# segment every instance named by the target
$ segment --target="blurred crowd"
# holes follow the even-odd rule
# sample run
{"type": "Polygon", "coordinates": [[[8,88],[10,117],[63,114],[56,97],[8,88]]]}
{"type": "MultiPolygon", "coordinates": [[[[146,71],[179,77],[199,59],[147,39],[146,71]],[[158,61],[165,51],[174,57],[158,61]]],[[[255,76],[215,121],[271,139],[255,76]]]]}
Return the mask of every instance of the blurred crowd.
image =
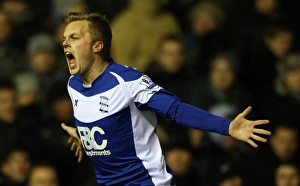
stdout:
{"type": "Polygon", "coordinates": [[[160,138],[166,160],[176,176],[177,186],[300,186],[300,150],[299,146],[300,118],[300,20],[299,2],[283,0],[100,0],[0,0],[0,186],[91,186],[96,185],[93,166],[86,155],[82,163],[78,163],[67,142],[68,136],[60,127],[61,122],[74,127],[72,104],[68,96],[66,85],[69,75],[62,46],[62,39],[65,26],[64,17],[70,12],[98,12],[107,16],[111,23],[113,35],[111,55],[116,62],[136,68],[148,75],[154,82],[180,97],[183,101],[204,109],[216,115],[232,119],[248,106],[254,107],[247,119],[270,119],[270,124],[262,127],[272,131],[267,143],[259,143],[259,148],[253,148],[246,144],[230,137],[188,128],[176,124],[168,119],[158,118],[157,134],[160,138]]]}

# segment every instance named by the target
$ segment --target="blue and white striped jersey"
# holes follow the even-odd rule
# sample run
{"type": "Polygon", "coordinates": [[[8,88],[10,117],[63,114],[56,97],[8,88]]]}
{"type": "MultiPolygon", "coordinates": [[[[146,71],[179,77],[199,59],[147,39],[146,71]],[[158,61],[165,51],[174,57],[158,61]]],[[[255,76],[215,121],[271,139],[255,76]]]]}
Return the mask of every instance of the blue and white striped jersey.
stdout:
{"type": "Polygon", "coordinates": [[[157,124],[156,118],[156,114],[162,116],[174,119],[177,123],[204,130],[212,131],[227,135],[230,121],[210,114],[207,112],[180,102],[179,98],[163,89],[157,85],[147,76],[135,69],[117,64],[111,59],[108,66],[105,71],[88,86],[82,84],[81,76],[71,76],[68,83],[68,91],[73,104],[75,121],[82,143],[87,155],[91,158],[95,165],[97,182],[101,185],[157,185],[162,186],[175,185],[175,180],[172,172],[166,164],[155,129],[157,124]],[[203,124],[199,119],[204,120],[203,124]]]}

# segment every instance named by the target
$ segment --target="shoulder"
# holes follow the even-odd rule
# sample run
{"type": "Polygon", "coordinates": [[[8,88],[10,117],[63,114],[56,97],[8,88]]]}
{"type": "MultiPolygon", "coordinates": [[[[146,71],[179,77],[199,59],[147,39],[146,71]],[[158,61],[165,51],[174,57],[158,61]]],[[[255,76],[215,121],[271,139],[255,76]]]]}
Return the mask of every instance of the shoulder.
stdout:
{"type": "Polygon", "coordinates": [[[116,76],[116,75],[122,78],[125,82],[132,81],[136,80],[142,77],[144,74],[140,71],[134,68],[123,65],[122,64],[112,63],[107,71],[114,75],[116,76]]]}

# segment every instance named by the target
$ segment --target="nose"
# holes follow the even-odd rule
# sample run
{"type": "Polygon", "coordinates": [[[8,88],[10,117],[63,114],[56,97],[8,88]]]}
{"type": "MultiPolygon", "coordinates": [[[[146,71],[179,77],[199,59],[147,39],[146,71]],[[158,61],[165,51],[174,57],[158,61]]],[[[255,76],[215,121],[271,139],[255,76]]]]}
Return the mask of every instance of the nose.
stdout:
{"type": "Polygon", "coordinates": [[[71,47],[70,46],[68,42],[67,39],[65,39],[62,44],[64,49],[65,48],[71,47]]]}

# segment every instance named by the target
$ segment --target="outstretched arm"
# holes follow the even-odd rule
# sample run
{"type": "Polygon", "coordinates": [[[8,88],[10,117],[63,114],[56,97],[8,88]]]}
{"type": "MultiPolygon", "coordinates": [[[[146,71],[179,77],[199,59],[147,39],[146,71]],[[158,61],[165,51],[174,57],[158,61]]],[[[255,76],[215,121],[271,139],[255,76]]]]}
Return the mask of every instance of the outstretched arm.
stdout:
{"type": "Polygon", "coordinates": [[[271,133],[272,132],[262,129],[255,128],[255,126],[263,124],[267,124],[270,122],[267,120],[259,120],[251,121],[253,120],[248,120],[245,118],[251,111],[252,107],[250,106],[249,106],[232,121],[229,126],[229,135],[237,139],[245,142],[249,144],[254,147],[258,147],[258,146],[253,140],[253,139],[257,141],[264,142],[268,141],[266,140],[268,139],[259,136],[258,134],[266,135],[270,135],[271,133]]]}
{"type": "Polygon", "coordinates": [[[76,131],[76,128],[68,126],[63,123],[62,122],[61,126],[70,136],[68,143],[71,144],[71,150],[74,151],[75,149],[75,156],[78,156],[78,162],[81,162],[83,157],[84,153],[83,147],[80,139],[76,131]]]}
{"type": "Polygon", "coordinates": [[[253,140],[261,141],[262,142],[266,142],[267,140],[259,136],[259,134],[266,135],[272,134],[268,130],[254,128],[257,125],[270,123],[268,120],[261,120],[251,121],[244,118],[251,112],[251,107],[249,107],[243,112],[237,116],[234,120],[230,120],[219,116],[214,115],[204,110],[199,108],[182,102],[175,96],[168,92],[164,90],[160,90],[152,96],[150,100],[146,104],[138,105],[140,110],[147,109],[151,110],[160,116],[169,118],[173,120],[177,123],[181,125],[205,131],[215,132],[224,135],[230,135],[235,138],[250,144],[250,145],[257,148],[257,144],[253,140]]]}

